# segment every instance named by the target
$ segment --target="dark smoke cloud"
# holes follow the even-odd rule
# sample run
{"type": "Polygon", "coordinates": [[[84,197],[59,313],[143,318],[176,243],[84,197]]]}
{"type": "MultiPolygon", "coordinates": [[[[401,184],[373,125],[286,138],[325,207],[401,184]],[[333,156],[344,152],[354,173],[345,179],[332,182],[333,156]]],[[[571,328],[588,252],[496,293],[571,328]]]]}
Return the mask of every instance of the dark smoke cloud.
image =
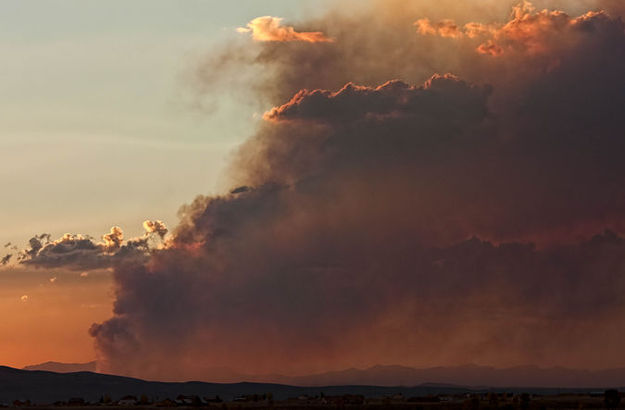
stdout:
{"type": "MultiPolygon", "coordinates": [[[[30,239],[29,243],[30,247],[21,251],[18,256],[19,263],[25,265],[41,268],[64,268],[72,270],[88,270],[109,268],[120,263],[141,263],[147,261],[151,250],[161,242],[167,232],[165,225],[160,221],[144,221],[144,227],[146,231],[144,236],[124,241],[123,232],[120,227],[113,227],[109,233],[102,236],[102,242],[97,242],[91,237],[78,234],[66,234],[57,240],[51,240],[51,235],[47,234],[38,235],[30,239]],[[156,233],[160,240],[153,238],[156,233]]],[[[10,257],[6,261],[3,265],[9,262],[10,257]]]]}
{"type": "MultiPolygon", "coordinates": [[[[213,85],[215,61],[228,68],[252,62],[268,69],[261,82],[250,86],[276,106],[266,112],[264,124],[239,150],[230,169],[234,189],[224,196],[200,197],[180,209],[181,220],[166,248],[153,252],[148,261],[115,266],[116,298],[113,318],[92,328],[102,370],[156,378],[209,378],[223,373],[223,368],[260,373],[297,373],[387,363],[428,366],[473,362],[495,365],[533,364],[602,367],[625,365],[620,341],[625,334],[625,242],[622,237],[625,208],[625,138],[625,26],[620,19],[601,12],[575,17],[526,9],[521,16],[530,23],[552,16],[566,20],[565,26],[543,24],[531,41],[540,48],[515,43],[502,33],[491,38],[504,52],[489,55],[475,51],[486,40],[469,36],[423,36],[413,22],[426,17],[436,21],[445,17],[421,15],[395,2],[387,2],[352,18],[333,12],[324,20],[309,22],[305,30],[320,31],[335,39],[333,43],[271,42],[232,49],[202,66],[206,88],[213,85]]],[[[497,24],[499,30],[520,15],[514,16],[497,24]]]]}

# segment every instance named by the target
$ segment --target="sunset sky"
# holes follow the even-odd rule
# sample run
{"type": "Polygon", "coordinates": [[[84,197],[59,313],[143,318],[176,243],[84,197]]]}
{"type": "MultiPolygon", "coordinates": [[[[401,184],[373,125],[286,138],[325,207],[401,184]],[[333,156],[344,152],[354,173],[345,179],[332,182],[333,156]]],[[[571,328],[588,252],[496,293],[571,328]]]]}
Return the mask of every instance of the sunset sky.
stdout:
{"type": "MultiPolygon", "coordinates": [[[[219,193],[221,177],[230,152],[253,131],[255,109],[223,93],[218,107],[199,107],[201,97],[193,91],[190,79],[195,63],[221,42],[237,36],[236,28],[258,16],[269,14],[293,18],[322,14],[328,1],[243,0],[232,3],[207,0],[181,2],[174,0],[104,1],[54,0],[43,3],[31,0],[0,3],[0,46],[3,56],[0,78],[0,152],[0,183],[3,187],[1,245],[10,242],[24,247],[31,236],[45,232],[56,238],[67,232],[88,234],[98,237],[117,224],[131,237],[142,232],[141,222],[152,217],[175,225],[178,208],[199,193],[219,193]]],[[[80,280],[79,273],[60,270],[0,271],[0,310],[11,313],[0,317],[0,364],[21,366],[48,360],[83,361],[94,360],[93,343],[87,332],[89,325],[110,315],[112,299],[110,275],[104,271],[80,280]],[[22,295],[29,295],[28,303],[21,302],[22,295]]]]}
{"type": "Polygon", "coordinates": [[[531,365],[597,369],[625,366],[622,342],[625,337],[625,87],[625,7],[617,0],[358,0],[239,0],[33,1],[0,2],[0,153],[0,184],[3,188],[0,287],[0,364],[18,367],[46,361],[83,362],[97,359],[99,371],[156,379],[178,380],[227,378],[231,374],[303,374],[388,363],[419,367],[476,364],[499,367],[531,365]]]}

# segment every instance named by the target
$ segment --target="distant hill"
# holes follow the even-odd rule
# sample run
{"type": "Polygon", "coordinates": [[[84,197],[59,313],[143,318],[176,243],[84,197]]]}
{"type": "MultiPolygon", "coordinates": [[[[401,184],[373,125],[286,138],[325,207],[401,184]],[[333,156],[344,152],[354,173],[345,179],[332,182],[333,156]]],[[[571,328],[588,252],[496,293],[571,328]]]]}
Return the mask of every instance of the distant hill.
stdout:
{"type": "MultiPolygon", "coordinates": [[[[174,383],[145,381],[139,379],[86,372],[70,373],[57,373],[42,371],[29,371],[0,366],[0,403],[10,403],[15,400],[30,400],[36,404],[47,404],[79,397],[91,402],[97,402],[102,395],[108,395],[115,400],[127,395],[145,395],[154,400],[176,397],[180,394],[213,397],[217,395],[226,400],[231,400],[235,397],[241,395],[272,393],[276,400],[281,400],[302,395],[318,395],[322,393],[327,396],[350,394],[359,394],[368,397],[376,397],[401,394],[407,397],[446,394],[460,394],[470,392],[483,392],[489,389],[474,389],[451,386],[430,384],[412,387],[401,387],[350,385],[307,387],[301,387],[278,384],[248,382],[227,384],[196,382],[174,383]]],[[[542,394],[554,394],[568,392],[587,392],[592,389],[549,389],[527,388],[490,389],[499,392],[526,392],[542,394]]]]}
{"type": "MultiPolygon", "coordinates": [[[[550,368],[543,368],[532,366],[514,367],[501,369],[484,366],[470,365],[450,367],[415,368],[402,366],[383,366],[379,365],[364,369],[352,369],[300,376],[266,375],[249,375],[237,373],[228,369],[214,368],[200,369],[194,373],[199,380],[222,383],[248,382],[277,384],[308,387],[358,385],[391,387],[396,386],[406,386],[465,387],[478,388],[484,386],[499,388],[514,386],[540,388],[601,388],[625,386],[625,368],[619,368],[599,371],[577,370],[558,367],[550,368]]],[[[95,372],[95,362],[80,364],[69,364],[53,362],[49,362],[37,365],[28,366],[23,370],[40,370],[61,373],[69,373],[85,371],[95,372]]],[[[179,376],[172,374],[168,381],[180,380],[179,376]]]]}
{"type": "Polygon", "coordinates": [[[94,361],[89,362],[85,363],[63,363],[51,361],[43,363],[24,367],[23,370],[37,370],[54,372],[59,373],[87,372],[96,372],[96,362],[94,361]]]}
{"type": "Polygon", "coordinates": [[[434,383],[439,385],[476,386],[503,387],[518,386],[548,388],[565,387],[569,388],[616,387],[625,385],[625,368],[596,371],[578,370],[557,367],[553,368],[541,368],[533,366],[516,367],[501,369],[491,367],[472,365],[453,367],[439,367],[420,369],[401,366],[376,366],[365,369],[353,369],[296,377],[284,377],[273,381],[303,386],[344,385],[413,386],[434,383]]]}
{"type": "Polygon", "coordinates": [[[86,372],[70,373],[57,373],[42,371],[29,371],[0,366],[0,403],[10,403],[15,400],[30,400],[34,403],[51,403],[75,397],[80,397],[95,403],[102,395],[108,395],[114,399],[118,399],[126,395],[140,395],[144,394],[153,399],[176,398],[179,394],[212,397],[218,395],[228,401],[239,395],[272,393],[277,401],[306,394],[317,395],[323,392],[326,395],[361,394],[368,397],[390,395],[400,393],[408,397],[435,394],[448,394],[468,392],[469,389],[431,386],[419,386],[410,388],[394,387],[359,386],[301,387],[264,383],[243,383],[225,384],[196,382],[176,383],[154,382],[125,377],[86,372]]]}

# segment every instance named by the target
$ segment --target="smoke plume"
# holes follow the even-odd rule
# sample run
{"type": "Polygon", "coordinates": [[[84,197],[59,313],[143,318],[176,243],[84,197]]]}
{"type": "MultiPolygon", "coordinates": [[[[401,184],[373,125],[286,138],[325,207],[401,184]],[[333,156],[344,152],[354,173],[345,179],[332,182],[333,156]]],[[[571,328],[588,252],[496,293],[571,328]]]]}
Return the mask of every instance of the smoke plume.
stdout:
{"type": "Polygon", "coordinates": [[[537,9],[523,1],[505,21],[475,21],[483,4],[467,1],[467,22],[424,15],[397,2],[381,2],[353,17],[336,12],[306,24],[328,35],[334,42],[272,41],[250,43],[248,48],[229,47],[207,59],[197,73],[203,88],[218,87],[216,66],[231,75],[251,63],[267,69],[249,89],[271,104],[258,131],[240,147],[229,169],[233,190],[221,196],[200,196],[180,210],[180,221],[166,247],[150,253],[149,258],[115,265],[116,301],[112,318],[91,328],[99,354],[100,370],[156,378],[211,378],[224,368],[256,374],[313,372],[345,367],[395,363],[418,366],[476,363],[500,366],[528,364],[606,367],[625,365],[620,341],[625,335],[625,242],[621,236],[625,220],[625,137],[625,26],[619,16],[596,10],[573,17],[565,11],[537,9]]]}

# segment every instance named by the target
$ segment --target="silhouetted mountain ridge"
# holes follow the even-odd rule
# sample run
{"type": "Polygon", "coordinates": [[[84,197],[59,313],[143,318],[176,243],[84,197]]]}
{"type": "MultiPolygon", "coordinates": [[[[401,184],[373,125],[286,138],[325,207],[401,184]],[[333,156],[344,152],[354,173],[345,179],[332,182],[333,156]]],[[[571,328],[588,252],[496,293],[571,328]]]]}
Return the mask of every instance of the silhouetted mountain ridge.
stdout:
{"type": "Polygon", "coordinates": [[[360,394],[368,397],[390,395],[400,393],[407,396],[429,395],[459,393],[469,391],[461,388],[413,387],[345,386],[303,387],[266,383],[253,383],[247,382],[227,384],[198,382],[155,382],[126,377],[87,372],[67,373],[58,373],[42,371],[29,371],[0,366],[0,403],[10,403],[14,400],[30,400],[34,403],[50,403],[67,400],[74,397],[80,397],[95,403],[100,397],[107,395],[116,400],[127,395],[146,395],[153,400],[176,397],[180,394],[213,397],[218,395],[225,400],[232,400],[235,396],[271,393],[277,401],[302,395],[317,395],[321,393],[327,395],[360,394]]]}
{"type": "Polygon", "coordinates": [[[96,366],[97,362],[93,361],[84,363],[65,363],[50,361],[47,362],[33,365],[25,366],[22,370],[38,370],[54,372],[59,373],[87,372],[96,372],[96,366]]]}
{"type": "Polygon", "coordinates": [[[440,385],[473,386],[505,387],[512,386],[522,386],[552,388],[561,387],[576,388],[618,386],[625,385],[625,368],[619,368],[595,371],[570,369],[560,367],[546,368],[535,366],[522,366],[500,369],[486,366],[470,365],[451,367],[436,367],[420,369],[403,366],[385,366],[379,365],[364,369],[350,369],[304,376],[287,378],[281,381],[291,384],[308,386],[358,384],[388,386],[412,386],[433,383],[440,385]]]}
{"type": "MultiPolygon", "coordinates": [[[[499,388],[514,386],[544,388],[595,388],[625,386],[625,368],[619,368],[595,371],[570,369],[561,367],[543,368],[536,366],[521,366],[501,369],[470,364],[462,366],[450,367],[415,368],[397,365],[378,365],[364,369],[355,368],[301,376],[263,375],[242,374],[224,369],[197,369],[195,378],[207,382],[234,383],[244,381],[258,383],[274,383],[286,385],[307,387],[359,385],[376,386],[432,386],[465,387],[485,386],[499,388]]],[[[29,366],[28,369],[53,370],[59,373],[67,373],[67,370],[79,365],[50,362],[39,365],[29,366]]],[[[172,375],[166,381],[179,381],[180,377],[172,375]]],[[[83,365],[92,365],[95,369],[95,363],[83,365]]]]}

